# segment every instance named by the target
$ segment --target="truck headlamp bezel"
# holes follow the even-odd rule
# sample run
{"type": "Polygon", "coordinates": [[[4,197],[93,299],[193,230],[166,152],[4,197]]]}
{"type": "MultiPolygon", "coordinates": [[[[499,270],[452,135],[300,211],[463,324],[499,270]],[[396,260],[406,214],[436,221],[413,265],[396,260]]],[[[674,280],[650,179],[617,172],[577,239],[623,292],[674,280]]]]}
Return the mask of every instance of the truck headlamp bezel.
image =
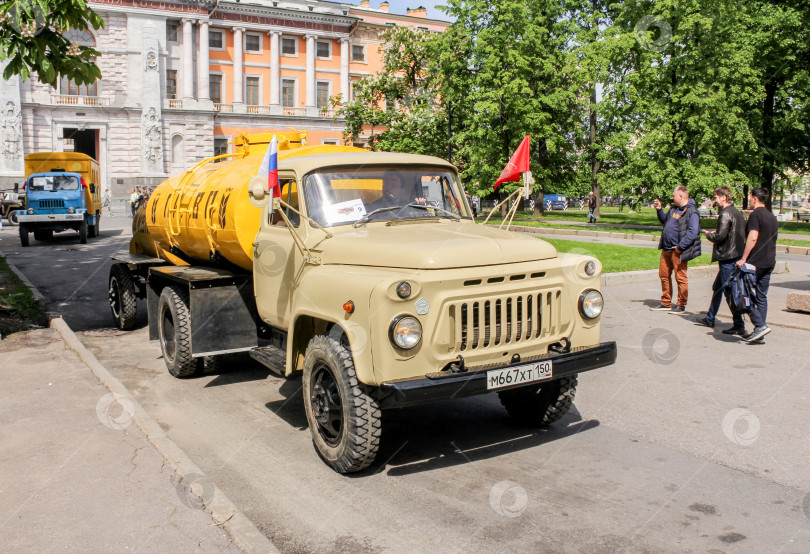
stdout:
{"type": "Polygon", "coordinates": [[[604,301],[603,297],[599,291],[595,289],[587,289],[581,293],[578,304],[581,316],[587,320],[594,320],[600,317],[604,307],[604,301]]]}
{"type": "Polygon", "coordinates": [[[33,215],[34,214],[34,210],[33,208],[29,208],[28,207],[27,212],[29,215],[33,215]]]}
{"type": "Polygon", "coordinates": [[[68,209],[68,213],[72,214],[76,211],[75,210],[73,207],[69,207],[68,209]]]}
{"type": "Polygon", "coordinates": [[[411,315],[404,314],[394,318],[389,329],[389,338],[393,346],[402,350],[411,350],[421,343],[423,332],[421,324],[417,318],[411,315]]]}

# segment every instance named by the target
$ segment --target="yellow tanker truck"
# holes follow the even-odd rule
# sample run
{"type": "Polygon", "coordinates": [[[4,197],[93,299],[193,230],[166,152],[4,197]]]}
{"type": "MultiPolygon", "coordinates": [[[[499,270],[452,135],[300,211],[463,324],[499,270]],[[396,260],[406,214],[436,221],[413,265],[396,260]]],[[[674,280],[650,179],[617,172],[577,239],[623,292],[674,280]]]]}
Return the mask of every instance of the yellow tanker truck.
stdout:
{"type": "Polygon", "coordinates": [[[216,368],[232,353],[245,352],[280,376],[302,375],[303,398],[314,445],[324,461],[341,474],[361,470],[372,464],[380,444],[382,409],[495,392],[510,416],[526,426],[547,425],[561,419],[572,405],[579,373],[615,363],[616,343],[600,341],[600,262],[592,257],[558,253],[548,242],[474,223],[455,167],[439,157],[373,152],[342,146],[305,146],[305,134],[292,133],[280,136],[278,161],[281,198],[270,198],[266,179],[256,178],[271,136],[255,135],[236,138],[236,153],[209,159],[160,184],[134,219],[130,254],[117,257],[109,276],[109,298],[113,316],[121,329],[134,329],[137,299],[146,299],[150,340],[158,340],[169,372],[180,378],[216,368]]]}

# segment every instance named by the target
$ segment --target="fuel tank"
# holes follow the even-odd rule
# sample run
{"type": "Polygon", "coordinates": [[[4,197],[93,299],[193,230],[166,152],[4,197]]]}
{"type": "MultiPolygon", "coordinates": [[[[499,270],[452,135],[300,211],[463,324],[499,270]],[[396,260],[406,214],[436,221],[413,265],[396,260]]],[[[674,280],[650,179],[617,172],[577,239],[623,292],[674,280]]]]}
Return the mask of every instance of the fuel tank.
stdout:
{"type": "MultiPolygon", "coordinates": [[[[261,209],[251,205],[248,194],[249,180],[258,173],[273,134],[236,136],[234,140],[235,152],[203,160],[183,173],[170,177],[156,188],[145,205],[137,211],[133,220],[133,237],[130,243],[130,253],[148,255],[166,260],[176,265],[190,265],[196,263],[220,265],[230,264],[252,271],[253,243],[259,229],[261,209]]],[[[284,170],[284,160],[293,157],[338,152],[364,151],[360,148],[331,145],[306,146],[306,132],[277,133],[279,170],[284,170]]]]}

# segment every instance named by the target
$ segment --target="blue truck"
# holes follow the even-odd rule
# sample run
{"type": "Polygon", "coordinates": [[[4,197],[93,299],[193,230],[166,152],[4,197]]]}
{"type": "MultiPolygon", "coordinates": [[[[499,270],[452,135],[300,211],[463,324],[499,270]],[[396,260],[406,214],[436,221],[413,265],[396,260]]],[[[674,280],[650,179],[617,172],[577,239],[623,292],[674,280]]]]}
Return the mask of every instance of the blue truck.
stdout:
{"type": "Polygon", "coordinates": [[[100,233],[101,203],[100,193],[95,184],[99,177],[99,163],[83,153],[63,152],[42,152],[29,154],[25,157],[26,179],[24,186],[26,194],[25,207],[17,213],[21,244],[25,247],[29,245],[29,234],[33,233],[35,239],[39,241],[50,240],[55,232],[70,230],[78,231],[81,244],[85,244],[88,237],[95,237],[100,233]]]}
{"type": "Polygon", "coordinates": [[[32,174],[26,181],[26,209],[18,214],[20,238],[22,246],[29,246],[29,233],[33,233],[36,240],[51,240],[53,233],[72,229],[78,231],[81,244],[87,243],[87,237],[98,235],[98,222],[99,212],[89,213],[87,199],[95,194],[95,186],[86,183],[81,174],[69,172],[48,172],[32,174]]]}

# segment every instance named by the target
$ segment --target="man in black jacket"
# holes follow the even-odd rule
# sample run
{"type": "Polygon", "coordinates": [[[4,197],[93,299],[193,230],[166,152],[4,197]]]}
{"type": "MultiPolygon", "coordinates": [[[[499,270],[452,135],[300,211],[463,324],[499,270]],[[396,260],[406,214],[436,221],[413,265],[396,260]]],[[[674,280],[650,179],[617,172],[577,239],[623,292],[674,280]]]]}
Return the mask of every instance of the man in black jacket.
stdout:
{"type": "Polygon", "coordinates": [[[659,271],[662,287],[661,305],[650,309],[680,315],[684,314],[688,298],[688,288],[687,265],[688,261],[701,256],[699,217],[694,200],[689,198],[687,187],[679,186],[673,191],[673,204],[668,212],[664,213],[660,200],[656,199],[653,204],[657,211],[658,220],[664,225],[658,249],[662,250],[659,271]],[[677,304],[672,305],[672,288],[671,275],[674,271],[677,284],[677,304]]]}
{"type": "MultiPolygon", "coordinates": [[[[714,201],[720,210],[715,231],[702,230],[708,240],[713,243],[712,262],[717,261],[719,266],[719,272],[712,287],[713,295],[707,315],[698,319],[698,323],[713,328],[715,324],[715,319],[724,293],[730,308],[730,290],[722,287],[732,274],[736,263],[742,255],[745,242],[745,218],[732,204],[732,193],[728,187],[723,186],[714,189],[714,201]]],[[[733,327],[721,331],[725,334],[738,335],[745,335],[745,330],[742,315],[737,313],[732,308],[733,327]]]]}

